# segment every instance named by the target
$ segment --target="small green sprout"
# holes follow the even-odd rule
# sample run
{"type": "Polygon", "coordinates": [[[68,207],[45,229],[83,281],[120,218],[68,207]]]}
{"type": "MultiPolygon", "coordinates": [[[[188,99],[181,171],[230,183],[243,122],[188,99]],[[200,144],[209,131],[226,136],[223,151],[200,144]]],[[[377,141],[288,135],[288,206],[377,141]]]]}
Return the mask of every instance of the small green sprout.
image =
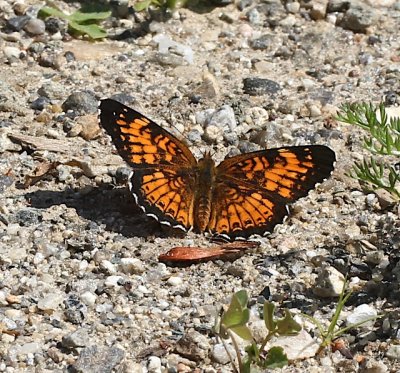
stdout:
{"type": "Polygon", "coordinates": [[[400,200],[400,167],[399,163],[400,149],[400,118],[397,117],[389,119],[384,106],[381,102],[378,108],[371,104],[362,103],[360,104],[351,104],[343,105],[337,119],[343,122],[356,125],[367,131],[370,134],[364,138],[364,147],[374,155],[360,162],[356,162],[350,175],[351,176],[370,185],[373,189],[377,189],[381,188],[389,192],[396,200],[400,200]],[[381,157],[377,161],[377,156],[381,157]],[[393,162],[390,161],[394,158],[393,162]]]}
{"type": "Polygon", "coordinates": [[[307,318],[316,325],[319,331],[322,341],[318,350],[317,354],[321,353],[326,347],[331,346],[333,342],[346,332],[351,329],[356,328],[361,325],[372,320],[378,319],[381,315],[374,316],[366,319],[358,323],[349,325],[342,328],[338,328],[338,324],[341,313],[346,303],[352,294],[352,291],[345,292],[348,285],[348,281],[344,281],[343,287],[339,297],[337,305],[333,316],[331,320],[327,329],[324,329],[320,322],[314,318],[304,314],[302,315],[307,318]]]}
{"type": "Polygon", "coordinates": [[[46,18],[50,16],[56,17],[64,19],[68,22],[68,27],[70,32],[79,34],[88,35],[92,39],[100,39],[107,36],[107,32],[97,24],[99,22],[111,16],[111,11],[96,11],[96,8],[81,8],[80,10],[76,11],[70,15],[64,13],[53,5],[51,6],[45,6],[40,9],[39,16],[46,18]]]}
{"type": "Polygon", "coordinates": [[[133,6],[133,7],[136,12],[140,12],[146,10],[151,7],[163,9],[168,9],[172,10],[183,7],[186,5],[187,0],[143,0],[136,2],[133,6]]]}
{"type": "Polygon", "coordinates": [[[263,310],[264,323],[268,331],[267,335],[259,346],[255,341],[247,324],[250,317],[250,311],[247,306],[248,301],[248,297],[245,290],[241,290],[234,294],[227,311],[223,312],[215,327],[216,335],[220,337],[230,359],[234,373],[250,373],[253,367],[266,368],[270,369],[281,368],[289,363],[286,355],[281,347],[272,347],[266,353],[264,349],[273,336],[281,336],[296,335],[301,330],[301,326],[295,321],[289,311],[285,309],[285,316],[281,319],[274,319],[275,306],[271,303],[267,301],[264,303],[263,310]],[[245,348],[246,356],[242,358],[238,344],[233,334],[235,334],[252,343],[245,348]],[[239,368],[237,368],[234,362],[234,358],[230,355],[224,340],[230,338],[235,350],[239,368]]]}

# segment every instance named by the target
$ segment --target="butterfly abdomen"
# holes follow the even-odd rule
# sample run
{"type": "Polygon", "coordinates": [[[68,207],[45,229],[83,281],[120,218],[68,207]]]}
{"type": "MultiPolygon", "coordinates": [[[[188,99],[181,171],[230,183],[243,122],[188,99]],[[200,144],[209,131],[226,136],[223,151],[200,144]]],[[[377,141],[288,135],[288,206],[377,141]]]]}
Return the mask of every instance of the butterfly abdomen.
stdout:
{"type": "Polygon", "coordinates": [[[212,187],[215,183],[216,171],[215,164],[209,153],[206,153],[202,159],[198,162],[196,182],[196,191],[194,201],[194,207],[195,229],[200,232],[204,232],[208,225],[211,215],[212,208],[211,204],[212,196],[212,187]]]}

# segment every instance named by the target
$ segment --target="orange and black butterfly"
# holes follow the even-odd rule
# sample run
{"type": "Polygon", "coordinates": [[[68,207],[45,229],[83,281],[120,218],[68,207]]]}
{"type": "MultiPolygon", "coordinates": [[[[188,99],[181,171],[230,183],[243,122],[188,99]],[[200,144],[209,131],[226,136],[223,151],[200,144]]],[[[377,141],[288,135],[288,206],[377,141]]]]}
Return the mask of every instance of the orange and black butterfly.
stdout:
{"type": "Polygon", "coordinates": [[[285,147],[258,151],[227,158],[217,166],[208,151],[198,162],[186,145],[154,122],[138,112],[112,99],[105,99],[100,101],[100,122],[111,137],[120,155],[129,165],[133,171],[129,179],[129,187],[137,203],[147,215],[156,219],[161,223],[187,231],[193,229],[198,232],[209,232],[226,236],[230,238],[247,237],[254,234],[262,235],[267,232],[271,232],[275,225],[281,223],[287,214],[287,204],[307,195],[310,190],[329,176],[334,168],[335,154],[329,147],[318,145],[285,147]]]}

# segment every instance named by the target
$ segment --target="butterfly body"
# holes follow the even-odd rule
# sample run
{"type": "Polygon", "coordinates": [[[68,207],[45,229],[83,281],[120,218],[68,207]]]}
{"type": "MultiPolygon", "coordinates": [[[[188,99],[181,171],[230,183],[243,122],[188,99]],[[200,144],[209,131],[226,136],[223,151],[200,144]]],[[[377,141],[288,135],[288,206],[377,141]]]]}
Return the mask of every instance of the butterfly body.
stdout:
{"type": "Polygon", "coordinates": [[[184,143],[155,123],[138,112],[114,100],[107,99],[100,102],[100,122],[112,139],[120,155],[132,167],[132,175],[129,180],[130,189],[138,205],[150,216],[165,224],[187,231],[193,229],[198,232],[208,231],[232,238],[247,237],[253,234],[263,234],[271,231],[275,225],[282,222],[287,213],[286,205],[304,196],[318,183],[329,177],[334,167],[335,155],[331,149],[322,145],[286,147],[264,150],[243,154],[227,158],[217,166],[208,151],[198,162],[184,143]]]}

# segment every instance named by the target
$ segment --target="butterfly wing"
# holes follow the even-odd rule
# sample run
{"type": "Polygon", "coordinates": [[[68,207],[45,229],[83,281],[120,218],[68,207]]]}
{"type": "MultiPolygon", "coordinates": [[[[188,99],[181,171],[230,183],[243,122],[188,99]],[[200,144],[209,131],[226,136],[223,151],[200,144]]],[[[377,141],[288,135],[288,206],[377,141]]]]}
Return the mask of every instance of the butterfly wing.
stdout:
{"type": "Polygon", "coordinates": [[[166,166],[190,167],[196,165],[197,161],[186,145],[170,133],[140,113],[112,99],[105,99],[100,101],[99,110],[99,115],[100,123],[111,137],[116,148],[121,157],[133,168],[145,168],[157,165],[161,167],[166,166]]]}
{"type": "Polygon", "coordinates": [[[133,171],[129,181],[129,187],[137,203],[147,215],[154,217],[162,223],[185,230],[190,229],[193,225],[193,207],[194,203],[195,167],[197,162],[187,146],[170,133],[140,113],[112,99],[100,100],[99,111],[100,123],[111,137],[116,148],[121,157],[130,165],[133,171]]]}
{"type": "Polygon", "coordinates": [[[211,231],[233,237],[247,237],[253,234],[261,234],[272,231],[275,225],[281,223],[287,214],[286,205],[306,195],[318,183],[329,177],[334,168],[335,154],[329,147],[314,145],[272,149],[239,155],[225,160],[217,167],[217,176],[215,192],[213,196],[213,213],[208,226],[211,231]]]}

